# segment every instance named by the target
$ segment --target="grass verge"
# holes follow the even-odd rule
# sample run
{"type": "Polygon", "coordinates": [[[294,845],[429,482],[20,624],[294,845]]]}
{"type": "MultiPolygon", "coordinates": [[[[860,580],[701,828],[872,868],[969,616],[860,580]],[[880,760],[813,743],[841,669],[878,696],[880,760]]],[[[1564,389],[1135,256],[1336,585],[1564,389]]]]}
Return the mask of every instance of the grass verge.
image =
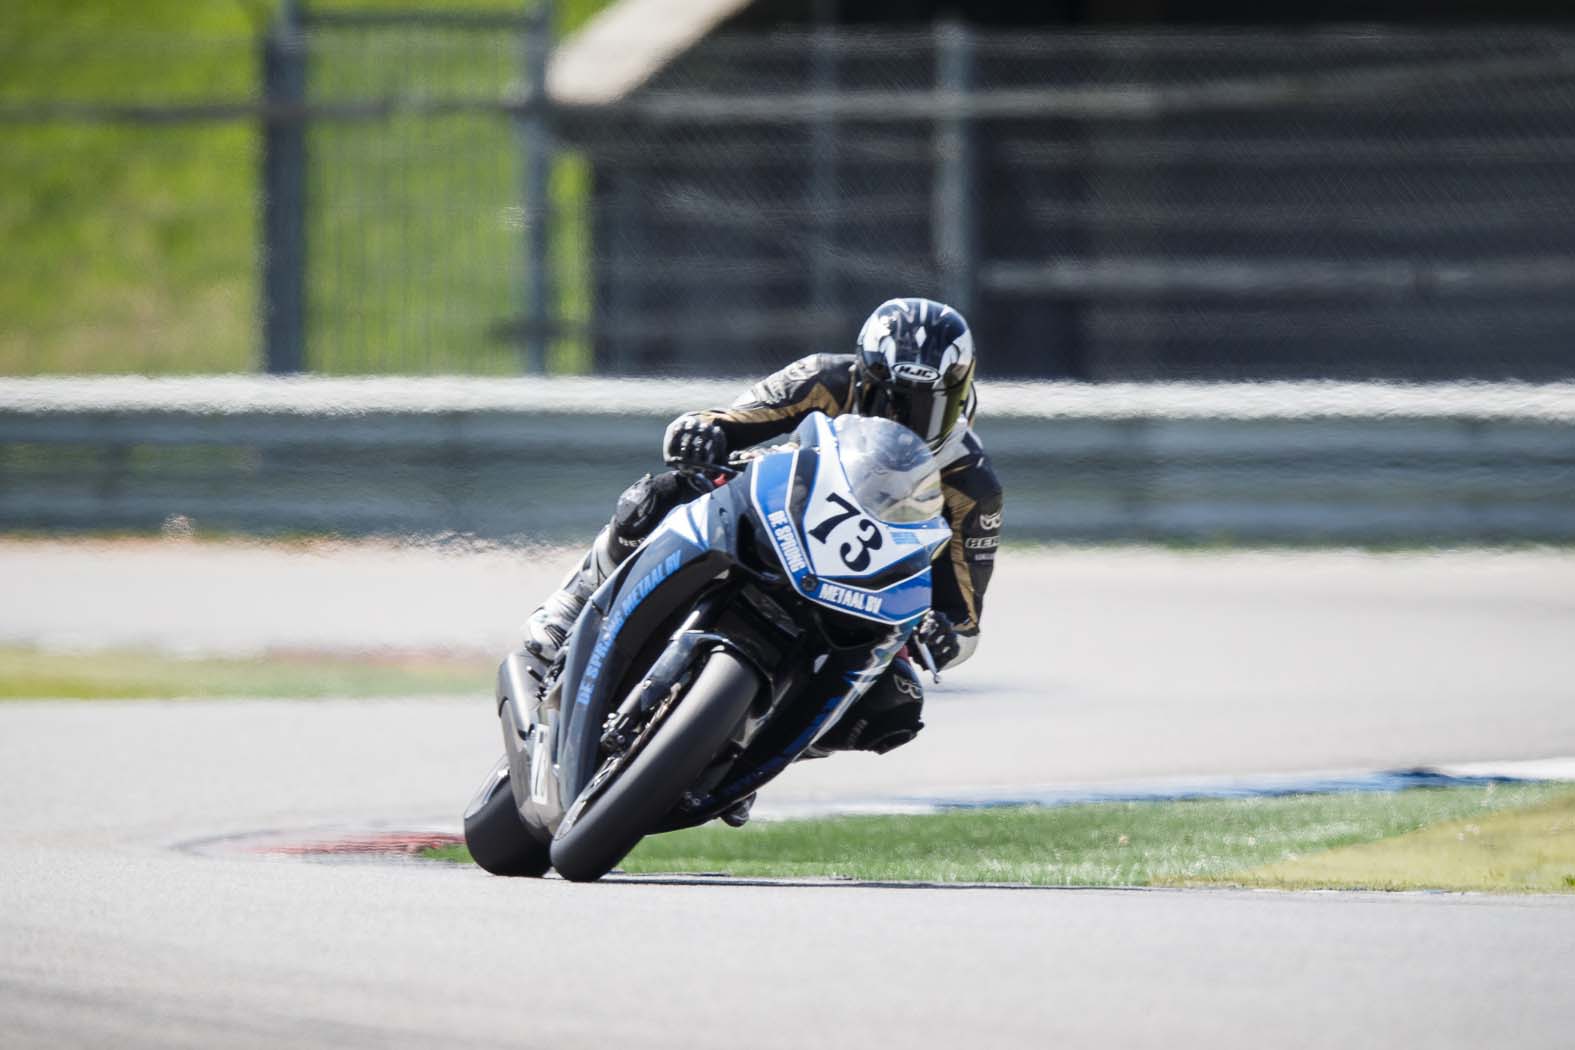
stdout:
{"type": "Polygon", "coordinates": [[[485,693],[491,689],[492,663],[485,659],[444,655],[355,655],[281,652],[250,659],[185,659],[133,651],[70,653],[0,646],[0,699],[166,699],[255,697],[290,698],[353,697],[485,693]]]}
{"type": "Polygon", "coordinates": [[[1451,821],[1380,842],[1355,845],[1268,865],[1230,876],[1232,884],[1289,889],[1319,888],[1332,885],[1387,890],[1444,889],[1522,892],[1575,891],[1575,791],[1531,807],[1497,812],[1451,821]]]}
{"type": "MultiPolygon", "coordinates": [[[[7,125],[0,164],[0,374],[232,372],[257,369],[262,125],[243,114],[235,118],[129,122],[45,119],[7,125]]],[[[315,121],[308,136],[309,366],[316,371],[343,373],[517,373],[522,271],[521,160],[517,122],[503,113],[389,117],[374,121],[315,121]]],[[[0,103],[40,113],[57,104],[246,105],[264,95],[259,39],[272,24],[279,0],[136,0],[6,0],[0,23],[0,103]]],[[[389,24],[352,28],[319,23],[309,31],[308,97],[319,104],[406,96],[476,101],[507,98],[524,77],[520,39],[513,32],[389,24]]],[[[571,330],[590,314],[589,172],[584,158],[564,151],[548,187],[556,220],[551,249],[560,318],[571,330]]],[[[527,6],[513,0],[316,0],[312,12],[488,11],[517,17],[527,6]]],[[[584,371],[590,360],[582,335],[559,339],[548,361],[554,371],[584,371]]],[[[555,7],[560,35],[575,30],[608,0],[559,0],[555,7]]]]}
{"type": "MultiPolygon", "coordinates": [[[[918,816],[879,816],[755,823],[737,831],[716,824],[646,839],[624,862],[624,871],[646,874],[716,872],[742,877],[843,877],[869,881],[974,882],[1077,886],[1124,886],[1210,884],[1264,885],[1240,874],[1356,844],[1378,843],[1446,822],[1468,820],[1484,827],[1487,816],[1560,802],[1575,807],[1575,786],[1538,784],[1162,803],[1106,803],[1063,807],[957,811],[918,816]]],[[[1365,885],[1357,868],[1310,874],[1297,886],[1337,888],[1365,885]]],[[[1438,888],[1568,889],[1557,883],[1440,884],[1438,888]]],[[[429,853],[440,859],[469,860],[462,847],[429,853]]],[[[1542,821],[1519,826],[1519,833],[1540,842],[1542,821]]],[[[1575,858],[1567,871],[1575,877],[1575,858]]]]}

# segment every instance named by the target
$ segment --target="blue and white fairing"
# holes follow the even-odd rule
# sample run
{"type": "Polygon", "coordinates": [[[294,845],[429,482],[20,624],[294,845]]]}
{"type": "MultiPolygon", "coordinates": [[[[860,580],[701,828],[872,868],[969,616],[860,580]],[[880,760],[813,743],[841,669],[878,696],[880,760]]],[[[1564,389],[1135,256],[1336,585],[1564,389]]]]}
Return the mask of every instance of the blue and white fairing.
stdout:
{"type": "Polygon", "coordinates": [[[951,528],[940,515],[938,472],[923,445],[905,428],[886,420],[847,415],[833,420],[817,411],[800,424],[794,444],[768,452],[753,465],[750,498],[780,562],[800,595],[829,609],[910,631],[931,605],[931,558],[951,537],[951,528]]]}
{"type": "Polygon", "coordinates": [[[569,637],[560,680],[562,704],[555,744],[556,771],[563,800],[578,799],[599,767],[604,721],[619,699],[612,694],[634,656],[657,628],[730,573],[736,563],[741,519],[754,516],[796,592],[809,602],[877,625],[866,649],[854,646],[828,653],[803,672],[802,687],[817,698],[816,708],[796,736],[696,803],[700,810],[730,803],[772,777],[830,728],[887,667],[931,603],[930,558],[952,535],[943,518],[938,470],[928,450],[912,431],[888,420],[846,415],[834,420],[815,412],[798,428],[793,445],[765,452],[742,476],[674,510],[591,597],[569,637]]]}

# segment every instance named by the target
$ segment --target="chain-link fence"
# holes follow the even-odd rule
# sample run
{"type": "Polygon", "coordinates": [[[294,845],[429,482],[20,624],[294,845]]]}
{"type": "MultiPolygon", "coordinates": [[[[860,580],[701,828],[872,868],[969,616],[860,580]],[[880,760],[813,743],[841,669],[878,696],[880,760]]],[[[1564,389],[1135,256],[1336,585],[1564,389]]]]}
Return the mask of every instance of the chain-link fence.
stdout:
{"type": "Polygon", "coordinates": [[[258,75],[255,34],[245,25],[210,25],[194,13],[192,30],[178,34],[149,26],[112,33],[44,18],[29,23],[9,6],[0,17],[0,373],[135,371],[231,371],[255,368],[257,238],[254,231],[258,138],[244,108],[253,102],[258,75]]]}
{"type": "Polygon", "coordinates": [[[1574,372],[1575,234],[1575,33],[1545,30],[1080,31],[1006,34],[950,25],[923,32],[817,32],[713,36],[608,111],[608,128],[580,131],[596,172],[597,354],[612,369],[762,367],[813,346],[843,346],[865,310],[893,293],[943,296],[968,310],[992,374],[1086,378],[1546,378],[1574,372]]]}
{"type": "MultiPolygon", "coordinates": [[[[1575,375],[1575,178],[1575,32],[1556,28],[984,31],[964,26],[715,32],[625,78],[576,36],[560,41],[556,59],[608,70],[594,100],[542,93],[541,24],[525,4],[517,13],[304,11],[298,21],[209,37],[0,39],[0,235],[0,371],[207,371],[275,366],[337,373],[569,371],[735,375],[762,371],[809,350],[846,347],[865,312],[892,294],[928,294],[962,305],[974,323],[989,375],[1089,378],[1549,378],[1575,375]]],[[[649,41],[601,41],[626,61],[649,41]]]]}
{"type": "Polygon", "coordinates": [[[308,23],[301,35],[309,104],[331,107],[381,99],[407,99],[433,108],[391,112],[375,119],[313,121],[307,139],[308,363],[313,370],[339,373],[392,372],[518,372],[521,358],[510,330],[524,314],[525,251],[522,246],[524,162],[517,120],[495,105],[519,89],[523,56],[519,23],[500,19],[431,24],[415,19],[374,22],[349,19],[308,23]]]}
{"type": "MultiPolygon", "coordinates": [[[[476,9],[283,4],[282,14],[134,31],[118,33],[115,16],[91,26],[0,21],[0,241],[0,373],[292,371],[343,373],[519,373],[528,335],[569,326],[585,312],[584,286],[565,247],[543,245],[544,266],[561,259],[560,300],[528,312],[529,246],[526,210],[534,189],[530,160],[552,155],[526,133],[529,45],[549,4],[476,9]]],[[[550,345],[546,362],[562,372],[585,369],[584,338],[550,345]]],[[[575,178],[574,158],[564,154],[547,177],[575,178]]],[[[566,219],[551,225],[560,241],[576,228],[566,219]]]]}

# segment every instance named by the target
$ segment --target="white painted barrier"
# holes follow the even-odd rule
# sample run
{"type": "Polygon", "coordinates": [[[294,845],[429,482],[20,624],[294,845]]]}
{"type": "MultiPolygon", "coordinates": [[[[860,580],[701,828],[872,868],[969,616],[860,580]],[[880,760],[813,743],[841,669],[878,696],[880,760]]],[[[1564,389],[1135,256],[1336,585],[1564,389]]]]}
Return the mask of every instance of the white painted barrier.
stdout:
{"type": "MultiPolygon", "coordinates": [[[[539,412],[602,415],[646,414],[671,415],[693,408],[726,405],[747,387],[746,381],[570,377],[363,377],[359,378],[236,376],[172,377],[110,376],[0,378],[0,413],[159,412],[202,414],[268,413],[322,415],[389,413],[539,412]]],[[[1575,424],[1575,383],[1457,383],[1423,384],[1314,382],[1109,384],[980,381],[979,390],[985,416],[1033,419],[1478,419],[1575,424]]]]}

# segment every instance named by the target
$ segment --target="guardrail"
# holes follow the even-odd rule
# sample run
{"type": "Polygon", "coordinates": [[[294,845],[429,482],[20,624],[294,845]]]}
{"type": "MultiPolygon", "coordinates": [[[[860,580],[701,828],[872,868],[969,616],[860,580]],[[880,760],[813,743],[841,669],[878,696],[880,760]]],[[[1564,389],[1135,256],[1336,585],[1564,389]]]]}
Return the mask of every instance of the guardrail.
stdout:
{"type": "MultiPolygon", "coordinates": [[[[0,380],[0,529],[144,531],[184,515],[200,529],[265,535],[330,532],[353,535],[458,533],[549,541],[583,539],[605,519],[619,490],[643,471],[661,469],[656,452],[661,427],[678,410],[730,401],[738,384],[584,379],[437,380],[228,378],[0,380]]],[[[1052,384],[984,384],[979,429],[1006,487],[1008,535],[1033,540],[1447,543],[1575,541],[1575,384],[1406,386],[1318,384],[1099,386],[1052,384]]]]}

